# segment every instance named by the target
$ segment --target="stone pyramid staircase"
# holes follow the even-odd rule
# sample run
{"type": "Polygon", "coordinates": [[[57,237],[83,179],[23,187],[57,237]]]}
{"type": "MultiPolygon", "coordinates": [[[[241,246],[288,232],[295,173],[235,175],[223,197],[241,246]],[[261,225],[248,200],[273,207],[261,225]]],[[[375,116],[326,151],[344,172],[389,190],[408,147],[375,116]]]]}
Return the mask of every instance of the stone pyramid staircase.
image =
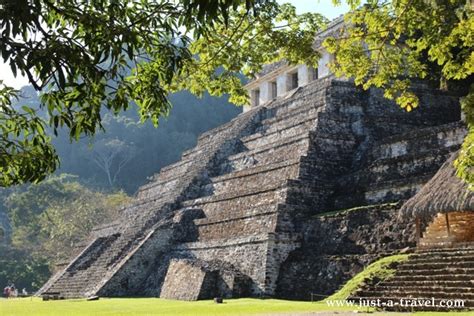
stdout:
{"type": "MultiPolygon", "coordinates": [[[[263,118],[253,134],[240,138],[242,150],[228,157],[221,166],[220,170],[230,170],[221,175],[209,178],[208,191],[213,194],[182,202],[183,209],[200,209],[203,213],[203,218],[193,220],[197,230],[196,240],[178,244],[172,252],[172,256],[210,261],[217,258],[226,262],[232,262],[236,268],[254,280],[254,285],[250,290],[253,296],[271,296],[275,289],[279,266],[293,249],[299,246],[300,236],[295,228],[298,217],[311,210],[318,209],[318,205],[324,204],[330,190],[329,184],[311,177],[312,169],[319,164],[312,162],[315,157],[311,149],[317,144],[328,140],[316,137],[318,128],[327,123],[326,119],[321,119],[323,113],[327,113],[327,103],[325,99],[331,81],[322,81],[296,91],[292,99],[279,99],[268,105],[263,118]]],[[[164,292],[170,292],[167,288],[179,288],[179,284],[165,284],[164,292]]],[[[326,150],[335,150],[334,146],[327,146],[326,150]]]]}
{"type": "MultiPolygon", "coordinates": [[[[322,190],[316,198],[300,175],[303,156],[308,152],[319,114],[326,104],[324,98],[332,81],[321,80],[304,89],[293,91],[300,96],[296,100],[280,99],[269,105],[256,108],[239,116],[231,122],[202,135],[195,148],[182,154],[182,160],[163,169],[153,182],[141,187],[134,202],[122,210],[122,218],[101,228],[97,228],[87,247],[66,267],[58,273],[41,289],[40,293],[54,292],[66,297],[80,297],[98,294],[107,295],[122,295],[126,293],[139,293],[152,270],[156,268],[155,258],[148,259],[149,267],[141,266],[143,257],[155,256],[173,249],[192,247],[191,243],[182,243],[177,241],[192,239],[193,243],[208,244],[223,238],[227,244],[237,246],[242,238],[258,239],[265,248],[271,239],[289,245],[287,252],[297,246],[297,236],[293,235],[288,213],[297,212],[310,206],[322,195],[322,190]],[[174,222],[173,216],[184,213],[203,218],[194,221],[190,230],[176,228],[186,224],[174,222]],[[135,269],[137,264],[144,272],[132,280],[125,276],[129,269],[135,269]],[[193,237],[186,236],[193,229],[197,235],[193,237]]],[[[260,283],[255,286],[254,292],[261,295],[270,291],[266,289],[269,278],[265,275],[267,258],[265,249],[261,259],[257,264],[262,267],[260,273],[243,269],[245,273],[255,276],[259,273],[260,283]]]]}
{"type": "Polygon", "coordinates": [[[399,311],[437,311],[474,310],[474,243],[460,248],[446,248],[420,249],[397,267],[394,276],[374,286],[361,289],[349,299],[357,302],[364,300],[380,300],[384,310],[399,311]],[[431,306],[411,306],[407,299],[420,299],[432,301],[431,306]],[[405,299],[404,306],[400,306],[400,299],[405,299]]]}
{"type": "MultiPolygon", "coordinates": [[[[184,155],[182,160],[163,169],[153,182],[140,188],[136,198],[132,203],[121,210],[121,217],[116,221],[96,228],[91,236],[87,247],[81,252],[63,269],[56,273],[37,293],[58,293],[65,297],[82,297],[94,295],[120,271],[127,273],[123,268],[128,263],[137,264],[143,256],[158,255],[160,251],[165,251],[173,238],[173,223],[169,221],[173,215],[173,211],[178,208],[180,201],[202,193],[200,188],[205,184],[208,178],[207,174],[223,156],[236,147],[237,136],[246,134],[254,128],[255,123],[259,118],[262,108],[257,108],[241,115],[230,122],[218,128],[217,132],[202,135],[194,151],[184,155]]],[[[148,259],[148,266],[142,266],[144,274],[130,282],[122,281],[120,288],[127,293],[135,291],[135,288],[142,286],[145,278],[152,267],[152,259],[148,259]]],[[[117,290],[117,296],[122,293],[117,290]]]]}

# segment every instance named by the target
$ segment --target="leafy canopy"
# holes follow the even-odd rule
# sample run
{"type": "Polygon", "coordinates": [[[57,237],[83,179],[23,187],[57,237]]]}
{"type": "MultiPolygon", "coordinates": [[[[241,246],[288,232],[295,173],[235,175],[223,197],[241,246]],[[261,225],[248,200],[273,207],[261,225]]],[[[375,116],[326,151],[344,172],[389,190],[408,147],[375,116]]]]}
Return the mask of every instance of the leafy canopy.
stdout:
{"type": "MultiPolygon", "coordinates": [[[[364,88],[375,87],[384,88],[386,98],[393,99],[408,112],[418,106],[419,101],[416,95],[410,91],[410,84],[413,79],[422,79],[437,80],[442,89],[471,85],[469,92],[465,92],[465,96],[461,102],[468,126],[468,133],[456,163],[458,174],[474,188],[474,86],[472,82],[474,70],[474,20],[473,13],[474,7],[469,0],[369,0],[359,8],[360,0],[347,0],[354,10],[345,16],[347,26],[338,38],[329,38],[324,43],[329,52],[335,54],[335,59],[331,66],[336,75],[351,77],[364,88]]],[[[335,0],[336,4],[341,0],[335,0]]]]}
{"type": "Polygon", "coordinates": [[[50,177],[38,184],[32,184],[16,190],[6,198],[5,203],[12,226],[12,245],[16,248],[29,253],[37,258],[46,258],[52,267],[57,263],[68,258],[77,245],[87,237],[94,226],[107,222],[111,222],[118,217],[118,207],[128,202],[129,198],[122,192],[107,194],[94,191],[75,181],[77,177],[63,174],[59,176],[50,177]]]}
{"type": "Polygon", "coordinates": [[[313,34],[325,21],[319,14],[296,15],[294,8],[288,5],[279,6],[274,0],[158,0],[154,1],[136,0],[3,0],[0,5],[1,31],[0,48],[3,61],[9,64],[13,73],[25,75],[36,90],[42,92],[42,102],[47,114],[43,117],[25,108],[21,109],[9,106],[16,92],[7,86],[0,89],[2,135],[0,139],[0,186],[8,186],[29,181],[38,182],[58,167],[58,160],[46,132],[48,127],[56,134],[61,127],[67,128],[72,139],[94,135],[101,127],[102,114],[106,111],[118,113],[127,109],[131,100],[138,105],[140,118],[158,124],[158,118],[169,113],[168,93],[182,89],[189,89],[197,95],[208,89],[213,95],[232,94],[234,102],[241,103],[247,101],[236,73],[243,69],[245,74],[255,73],[267,62],[284,57],[293,62],[307,61],[314,64],[317,54],[311,50],[313,34]]]}
{"type": "Polygon", "coordinates": [[[77,177],[63,174],[59,176],[49,177],[40,183],[14,187],[9,192],[0,192],[6,194],[4,203],[11,221],[12,231],[11,240],[0,241],[0,284],[4,285],[13,282],[20,288],[25,287],[30,291],[37,289],[47,281],[57,264],[63,262],[76,253],[81,248],[81,244],[97,224],[114,222],[118,215],[118,207],[129,201],[129,197],[120,192],[106,194],[92,190],[77,182],[77,177]]]}

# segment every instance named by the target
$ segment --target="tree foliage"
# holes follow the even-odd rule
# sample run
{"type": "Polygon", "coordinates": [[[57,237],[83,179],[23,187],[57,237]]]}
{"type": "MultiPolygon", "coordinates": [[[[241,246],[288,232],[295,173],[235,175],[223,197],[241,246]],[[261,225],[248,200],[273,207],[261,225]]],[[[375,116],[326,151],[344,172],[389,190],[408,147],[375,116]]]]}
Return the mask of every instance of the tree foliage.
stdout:
{"type": "Polygon", "coordinates": [[[202,36],[192,42],[190,46],[191,53],[199,58],[191,59],[185,64],[181,75],[177,76],[171,87],[174,91],[185,89],[195,94],[200,95],[206,91],[215,96],[230,94],[230,102],[241,105],[248,103],[248,95],[242,86],[238,73],[252,79],[261,69],[263,65],[285,59],[292,64],[304,63],[310,65],[316,66],[319,58],[318,52],[313,49],[313,45],[315,33],[323,27],[327,21],[322,15],[314,13],[296,14],[295,7],[289,4],[279,5],[275,3],[269,3],[256,15],[248,15],[244,9],[232,11],[228,18],[228,24],[217,24],[211,29],[205,31],[202,36]]]}
{"type": "Polygon", "coordinates": [[[2,254],[0,257],[0,285],[3,289],[4,286],[14,284],[20,290],[24,288],[29,292],[37,289],[43,285],[48,279],[50,275],[50,267],[46,258],[43,257],[39,258],[32,255],[32,254],[25,250],[18,249],[7,244],[0,243],[0,253],[2,254]]]}
{"type": "MultiPolygon", "coordinates": [[[[94,135],[101,127],[103,108],[118,113],[128,108],[130,101],[134,101],[138,106],[140,118],[158,124],[159,117],[166,115],[170,109],[168,93],[186,87],[198,94],[208,89],[214,96],[229,92],[243,102],[240,81],[235,75],[245,64],[248,74],[257,71],[264,63],[282,55],[294,61],[303,59],[303,52],[310,52],[312,34],[322,20],[321,16],[308,14],[298,18],[290,6],[280,7],[272,0],[185,0],[181,1],[165,0],[152,1],[126,0],[63,1],[59,0],[5,0],[0,7],[2,36],[0,46],[3,61],[9,64],[13,73],[25,75],[36,90],[41,91],[43,106],[47,113],[44,119],[32,114],[35,124],[26,126],[33,135],[40,135],[34,143],[18,142],[19,135],[9,134],[6,142],[17,142],[20,146],[19,151],[42,155],[44,166],[36,166],[32,154],[17,162],[25,176],[16,171],[10,152],[4,152],[2,158],[7,164],[1,167],[11,171],[1,179],[0,185],[4,186],[27,181],[38,181],[58,166],[48,138],[44,136],[45,125],[51,126],[55,134],[61,126],[68,128],[71,139],[94,135]],[[283,26],[273,24],[277,19],[283,26]],[[273,45],[255,44],[269,42],[273,45]]],[[[8,118],[10,124],[21,131],[21,111],[7,106],[11,114],[8,118]]],[[[4,98],[9,100],[15,93],[5,89],[4,98]]]]}
{"type": "Polygon", "coordinates": [[[117,180],[117,176],[121,173],[124,168],[136,154],[136,149],[132,144],[128,144],[116,138],[94,144],[94,153],[92,159],[97,166],[106,174],[109,186],[114,187],[117,180]]]}
{"type": "Polygon", "coordinates": [[[54,148],[50,143],[50,138],[46,136],[43,121],[31,107],[24,106],[19,109],[12,109],[11,104],[12,98],[16,98],[18,91],[4,85],[0,79],[0,185],[7,186],[25,182],[43,179],[45,175],[54,171],[54,167],[58,161],[54,148]]]}
{"type": "Polygon", "coordinates": [[[37,289],[46,282],[54,268],[55,264],[68,258],[74,251],[74,247],[89,234],[93,226],[105,221],[110,221],[116,218],[117,207],[128,200],[127,196],[122,193],[106,194],[90,190],[76,181],[76,177],[68,175],[53,176],[38,184],[26,185],[0,191],[0,213],[6,211],[11,222],[12,230],[12,237],[0,241],[0,284],[4,286],[13,282],[19,289],[25,288],[30,292],[37,289]]]}
{"type": "MultiPolygon", "coordinates": [[[[138,187],[144,184],[150,176],[157,173],[161,168],[179,160],[182,152],[195,146],[198,136],[202,133],[225,123],[241,113],[242,109],[229,103],[227,97],[216,98],[205,94],[200,98],[184,91],[168,96],[173,106],[168,116],[161,118],[159,128],[155,128],[151,122],[141,123],[136,106],[132,104],[129,109],[117,115],[107,112],[102,115],[102,124],[105,131],[100,131],[91,138],[83,137],[76,142],[71,142],[66,128],[60,129],[57,136],[52,138],[52,143],[61,162],[57,172],[77,175],[81,183],[86,183],[89,188],[97,190],[112,190],[119,189],[131,194],[135,193],[138,187]],[[114,140],[119,140],[127,145],[125,149],[133,149],[127,154],[134,154],[132,158],[118,174],[112,188],[107,175],[94,161],[94,154],[100,154],[99,148],[103,144],[114,140]]],[[[38,115],[44,115],[40,108],[40,102],[32,87],[24,87],[19,92],[20,98],[13,105],[26,104],[30,107],[37,110],[38,115]]],[[[117,171],[115,161],[112,166],[112,172],[117,171]]],[[[2,211],[0,207],[0,223],[2,211]]],[[[8,190],[2,189],[0,193],[8,190]]]]}
{"type": "MultiPolygon", "coordinates": [[[[315,65],[319,56],[312,48],[314,33],[324,25],[325,19],[318,14],[297,15],[292,5],[279,5],[273,0],[184,0],[180,1],[104,0],[84,1],[36,0],[6,1],[0,7],[2,16],[0,48],[3,60],[10,64],[12,72],[25,74],[36,90],[41,91],[45,117],[40,117],[29,109],[8,106],[16,92],[6,86],[2,91],[3,119],[12,131],[0,139],[2,148],[14,148],[2,151],[0,185],[4,186],[27,181],[38,181],[57,167],[56,155],[44,131],[49,125],[56,134],[60,128],[67,128],[72,139],[93,135],[102,127],[104,109],[117,114],[129,108],[130,101],[136,102],[141,121],[151,120],[155,125],[170,111],[169,93],[184,89],[201,96],[205,90],[212,95],[229,94],[232,102],[240,104],[248,102],[248,97],[242,87],[240,72],[249,77],[256,74],[264,64],[284,58],[291,63],[304,63],[315,65]]],[[[328,39],[325,44],[328,50],[337,55],[332,67],[336,74],[351,77],[364,88],[379,87],[385,89],[385,96],[394,100],[408,112],[419,105],[417,97],[410,89],[411,79],[422,78],[438,80],[442,88],[449,87],[452,82],[467,82],[472,79],[474,64],[473,45],[474,25],[471,2],[464,0],[369,0],[360,8],[360,0],[347,0],[354,10],[346,17],[348,26],[340,39],[328,39]]],[[[472,183],[473,146],[472,97],[468,96],[462,101],[470,130],[457,163],[459,174],[472,183]]]]}
{"type": "Polygon", "coordinates": [[[439,81],[440,88],[446,89],[456,85],[461,86],[471,83],[470,92],[462,99],[462,105],[468,127],[468,135],[465,139],[460,155],[457,161],[458,174],[474,188],[473,162],[474,158],[474,101],[474,87],[472,83],[474,68],[474,19],[472,2],[464,0],[391,0],[370,0],[360,7],[360,0],[350,0],[353,11],[345,16],[347,26],[338,38],[330,38],[325,41],[325,45],[329,52],[335,54],[335,59],[331,66],[336,75],[351,77],[366,89],[370,87],[384,88],[386,98],[393,99],[408,112],[418,106],[418,97],[410,90],[411,80],[419,78],[439,81]]]}

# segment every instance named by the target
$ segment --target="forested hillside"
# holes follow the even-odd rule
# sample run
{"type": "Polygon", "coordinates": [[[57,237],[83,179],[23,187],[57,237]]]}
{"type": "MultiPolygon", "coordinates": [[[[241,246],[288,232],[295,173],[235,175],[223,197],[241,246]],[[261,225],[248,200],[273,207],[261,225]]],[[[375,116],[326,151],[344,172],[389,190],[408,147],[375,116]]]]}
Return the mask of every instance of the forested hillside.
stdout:
{"type": "MultiPolygon", "coordinates": [[[[145,183],[147,178],[158,172],[163,167],[179,159],[181,152],[194,146],[198,135],[230,120],[241,112],[241,108],[228,103],[225,98],[216,98],[205,95],[200,99],[187,92],[174,93],[170,98],[173,106],[169,116],[160,119],[159,127],[155,128],[150,122],[141,123],[134,105],[127,111],[117,116],[110,113],[103,113],[103,124],[105,131],[99,133],[92,139],[87,138],[71,143],[65,130],[52,140],[62,162],[60,168],[57,172],[77,175],[80,182],[85,182],[90,186],[102,189],[122,189],[129,194],[133,194],[139,186],[145,183]]],[[[24,97],[17,102],[18,106],[26,102],[30,105],[39,103],[38,98],[31,87],[26,87],[21,90],[24,97]]]]}

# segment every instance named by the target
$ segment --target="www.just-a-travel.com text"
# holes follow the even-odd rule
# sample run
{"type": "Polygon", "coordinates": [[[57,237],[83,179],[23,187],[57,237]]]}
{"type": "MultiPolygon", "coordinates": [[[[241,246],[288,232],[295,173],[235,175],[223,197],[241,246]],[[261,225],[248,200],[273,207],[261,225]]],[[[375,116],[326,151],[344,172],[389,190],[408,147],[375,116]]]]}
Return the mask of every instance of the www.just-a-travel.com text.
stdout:
{"type": "Polygon", "coordinates": [[[379,299],[381,298],[373,299],[361,299],[363,298],[355,300],[327,300],[326,302],[328,306],[335,307],[372,307],[376,308],[397,307],[409,308],[422,307],[438,307],[442,308],[463,309],[465,308],[465,304],[464,300],[460,299],[437,299],[433,298],[429,299],[421,298],[411,298],[389,299],[379,299]]]}

